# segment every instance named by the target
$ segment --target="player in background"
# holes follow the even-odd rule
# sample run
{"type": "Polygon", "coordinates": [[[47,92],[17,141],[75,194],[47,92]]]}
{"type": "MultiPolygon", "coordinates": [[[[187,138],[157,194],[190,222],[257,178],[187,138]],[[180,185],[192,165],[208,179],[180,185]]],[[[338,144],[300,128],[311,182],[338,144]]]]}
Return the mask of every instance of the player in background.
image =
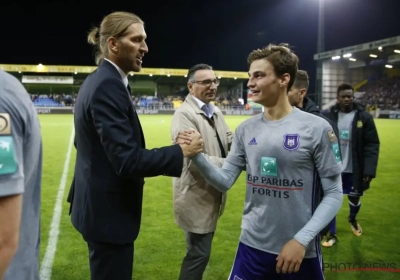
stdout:
{"type": "Polygon", "coordinates": [[[42,160],[42,142],[39,121],[32,101],[22,84],[12,75],[0,70],[0,279],[9,280],[39,280],[40,219],[42,160]]]}
{"type": "MultiPolygon", "coordinates": [[[[351,229],[356,236],[362,235],[362,229],[356,218],[361,207],[361,203],[360,199],[363,195],[365,191],[369,189],[371,180],[376,177],[380,146],[380,142],[375,124],[372,115],[367,112],[361,104],[354,102],[354,90],[352,86],[348,84],[341,84],[337,90],[337,104],[331,107],[327,117],[336,123],[339,129],[339,138],[343,160],[343,172],[342,176],[343,186],[343,193],[348,196],[350,211],[347,221],[351,224],[351,229]]],[[[333,219],[333,223],[337,222],[333,219]]]]}
{"type": "Polygon", "coordinates": [[[251,52],[247,60],[250,67],[248,85],[253,94],[253,100],[265,107],[265,112],[250,118],[239,125],[235,132],[231,150],[221,169],[211,163],[200,153],[192,159],[207,180],[222,193],[231,188],[243,170],[247,172],[246,194],[242,222],[242,228],[239,245],[229,279],[250,279],[255,280],[268,279],[315,280],[324,279],[319,238],[319,232],[329,223],[339,210],[342,203],[341,176],[342,167],[340,155],[337,148],[338,142],[328,122],[322,118],[304,112],[291,106],[287,97],[288,92],[293,85],[298,65],[298,58],[285,44],[268,46],[251,52]],[[319,197],[317,190],[322,186],[326,194],[318,206],[319,197]]]}
{"type": "Polygon", "coordinates": [[[291,105],[296,107],[305,112],[310,113],[323,118],[329,122],[332,127],[334,131],[336,136],[339,137],[339,132],[336,123],[331,120],[322,114],[316,104],[307,96],[307,92],[309,87],[309,77],[307,72],[303,70],[298,70],[296,74],[295,82],[294,83],[288,94],[289,101],[291,105]]]}
{"type": "MultiPolygon", "coordinates": [[[[333,129],[337,138],[339,138],[339,132],[336,123],[331,120],[320,113],[320,111],[315,103],[307,96],[307,92],[309,87],[309,77],[307,72],[303,70],[297,70],[295,81],[288,94],[289,101],[291,105],[296,107],[305,112],[310,113],[323,118],[329,122],[333,129]]],[[[327,226],[322,230],[320,234],[323,241],[322,246],[326,247],[330,247],[334,245],[337,241],[336,228],[336,216],[333,221],[327,226]],[[328,236],[328,232],[330,233],[328,236]]],[[[324,195],[322,190],[320,190],[320,194],[321,201],[324,195]]]]}

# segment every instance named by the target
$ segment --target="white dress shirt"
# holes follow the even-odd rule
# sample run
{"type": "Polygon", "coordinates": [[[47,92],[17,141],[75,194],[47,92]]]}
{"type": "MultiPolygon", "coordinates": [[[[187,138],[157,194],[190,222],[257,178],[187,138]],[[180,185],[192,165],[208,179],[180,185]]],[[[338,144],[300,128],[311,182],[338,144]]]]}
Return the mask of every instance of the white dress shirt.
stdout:
{"type": "Polygon", "coordinates": [[[124,82],[126,88],[128,85],[128,76],[123,72],[119,66],[118,66],[113,62],[106,58],[103,59],[109,62],[117,69],[121,76],[123,82],[124,82]]]}
{"type": "Polygon", "coordinates": [[[213,116],[214,112],[214,105],[212,103],[208,103],[208,105],[207,106],[204,102],[197,98],[193,95],[192,96],[196,101],[201,109],[205,112],[205,113],[210,119],[213,116]]]}

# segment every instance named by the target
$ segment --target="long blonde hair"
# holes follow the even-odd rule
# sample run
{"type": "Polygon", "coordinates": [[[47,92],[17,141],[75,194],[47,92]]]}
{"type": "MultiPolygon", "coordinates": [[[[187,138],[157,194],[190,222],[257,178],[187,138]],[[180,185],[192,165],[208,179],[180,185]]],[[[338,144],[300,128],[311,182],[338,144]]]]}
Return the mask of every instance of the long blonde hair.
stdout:
{"type": "Polygon", "coordinates": [[[110,37],[114,37],[118,39],[123,36],[126,31],[132,24],[139,23],[144,23],[138,16],[132,13],[124,12],[114,12],[104,17],[99,27],[95,27],[91,29],[87,37],[88,43],[94,46],[96,51],[95,60],[96,65],[99,65],[104,58],[108,56],[108,49],[107,42],[110,37]]]}

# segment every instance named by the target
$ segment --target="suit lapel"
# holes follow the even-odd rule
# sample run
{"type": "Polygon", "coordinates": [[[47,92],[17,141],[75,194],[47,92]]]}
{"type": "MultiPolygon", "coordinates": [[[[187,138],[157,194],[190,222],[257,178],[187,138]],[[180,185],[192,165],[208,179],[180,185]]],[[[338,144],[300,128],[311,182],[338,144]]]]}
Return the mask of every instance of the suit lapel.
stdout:
{"type": "Polygon", "coordinates": [[[139,119],[137,111],[132,101],[131,93],[131,89],[128,83],[127,88],[127,90],[129,94],[129,99],[130,97],[131,104],[136,121],[136,122],[138,126],[140,131],[140,135],[141,139],[142,147],[145,148],[145,140],[143,130],[141,126],[140,119],[139,119]]]}
{"type": "MultiPolygon", "coordinates": [[[[135,121],[136,124],[139,129],[140,135],[141,144],[142,148],[145,148],[145,142],[143,130],[136,110],[134,105],[133,104],[131,96],[131,89],[129,85],[129,83],[126,88],[126,91],[128,95],[132,108],[135,121]]],[[[117,77],[121,78],[121,76],[117,69],[110,63],[106,60],[103,60],[99,67],[105,67],[109,69],[112,73],[114,75],[117,77]]],[[[122,78],[121,81],[123,83],[122,78]]]]}

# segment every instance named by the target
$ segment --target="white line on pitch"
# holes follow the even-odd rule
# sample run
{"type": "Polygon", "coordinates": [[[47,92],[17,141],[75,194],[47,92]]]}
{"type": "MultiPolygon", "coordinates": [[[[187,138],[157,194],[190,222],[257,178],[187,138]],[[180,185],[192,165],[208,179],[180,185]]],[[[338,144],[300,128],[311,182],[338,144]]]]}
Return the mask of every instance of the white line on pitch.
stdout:
{"type": "Polygon", "coordinates": [[[45,254],[41,265],[40,274],[40,280],[51,280],[52,269],[55,257],[56,252],[59,233],[60,221],[62,212],[62,208],[64,195],[64,190],[65,190],[72,150],[74,137],[74,126],[73,126],[69,142],[65,160],[64,165],[63,171],[60,182],[55,205],[52,219],[50,227],[48,242],[45,254]]]}

